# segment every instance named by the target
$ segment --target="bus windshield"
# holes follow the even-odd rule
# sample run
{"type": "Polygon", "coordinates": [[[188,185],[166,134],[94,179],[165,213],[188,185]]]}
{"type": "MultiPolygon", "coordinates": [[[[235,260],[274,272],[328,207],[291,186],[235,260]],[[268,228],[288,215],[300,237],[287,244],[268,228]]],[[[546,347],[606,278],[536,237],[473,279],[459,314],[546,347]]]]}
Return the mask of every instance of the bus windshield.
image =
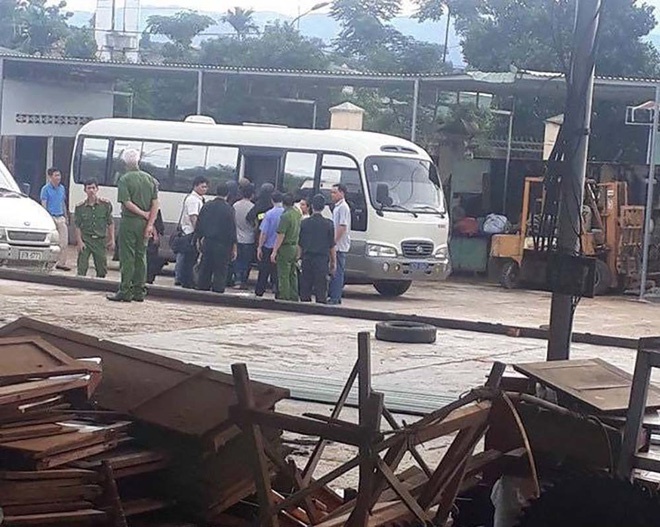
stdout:
{"type": "Polygon", "coordinates": [[[396,211],[410,210],[416,213],[444,213],[444,201],[441,195],[439,182],[436,171],[432,167],[430,162],[418,159],[383,156],[368,157],[366,161],[366,176],[371,202],[376,209],[396,211]]]}

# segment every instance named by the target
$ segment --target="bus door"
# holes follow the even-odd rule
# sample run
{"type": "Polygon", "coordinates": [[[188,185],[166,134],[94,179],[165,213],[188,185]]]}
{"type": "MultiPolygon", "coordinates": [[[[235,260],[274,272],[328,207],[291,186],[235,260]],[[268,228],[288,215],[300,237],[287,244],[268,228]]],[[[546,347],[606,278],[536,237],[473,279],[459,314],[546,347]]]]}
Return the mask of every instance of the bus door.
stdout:
{"type": "Polygon", "coordinates": [[[276,187],[283,163],[284,155],[284,151],[273,149],[257,149],[243,148],[241,151],[241,176],[250,180],[257,190],[265,183],[270,183],[276,187]]]}

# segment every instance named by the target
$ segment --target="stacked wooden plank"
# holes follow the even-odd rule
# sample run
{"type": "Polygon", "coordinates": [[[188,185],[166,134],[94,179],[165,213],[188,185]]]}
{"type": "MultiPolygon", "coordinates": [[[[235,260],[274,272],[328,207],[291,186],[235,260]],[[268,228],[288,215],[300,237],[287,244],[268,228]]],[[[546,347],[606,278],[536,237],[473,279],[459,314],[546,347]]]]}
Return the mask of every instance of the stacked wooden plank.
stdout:
{"type": "MultiPolygon", "coordinates": [[[[201,525],[224,525],[228,517],[240,522],[241,511],[236,519],[236,504],[245,503],[256,490],[250,464],[251,450],[229,410],[237,401],[232,375],[185,363],[30,319],[21,319],[0,329],[0,339],[37,340],[49,348],[48,361],[41,355],[42,369],[64,375],[63,366],[87,374],[86,380],[64,394],[49,394],[54,399],[28,408],[32,424],[40,426],[39,442],[20,428],[7,433],[0,418],[0,468],[37,471],[70,469],[90,471],[99,475],[99,485],[103,490],[95,509],[106,513],[106,524],[121,526],[177,527],[197,522],[201,525]],[[75,449],[50,448],[56,437],[64,434],[61,423],[82,421],[88,425],[94,439],[77,443],[75,449]],[[30,439],[31,443],[15,445],[13,450],[2,450],[3,432],[12,440],[30,439]],[[100,359],[103,372],[83,370],[91,357],[100,359]],[[117,425],[126,419],[132,423],[129,428],[117,429],[117,425]],[[43,414],[44,405],[49,406],[48,417],[43,414]],[[4,464],[3,453],[12,463],[4,464]],[[98,435],[110,433],[101,441],[98,435]],[[88,448],[81,457],[76,454],[88,448]]],[[[289,395],[285,389],[256,382],[250,384],[254,392],[256,407],[263,410],[273,409],[276,403],[289,395]]],[[[281,431],[274,429],[266,434],[273,452],[278,450],[281,431]]],[[[15,380],[34,382],[52,379],[50,375],[35,375],[35,368],[28,368],[32,377],[15,380]]],[[[0,347],[0,404],[2,400],[3,356],[10,356],[0,347]]],[[[22,345],[21,356],[35,355],[35,351],[15,340],[14,345],[22,345]]],[[[13,357],[13,375],[22,372],[15,364],[24,360],[13,357]]],[[[271,475],[276,472],[270,463],[271,475]]]]}
{"type": "Polygon", "coordinates": [[[7,471],[0,473],[0,501],[5,517],[3,525],[48,525],[52,523],[72,523],[86,521],[105,521],[106,513],[95,506],[104,491],[99,483],[98,474],[92,471],[67,469],[36,471],[7,471]]]}
{"type": "Polygon", "coordinates": [[[81,523],[96,525],[125,525],[126,517],[146,514],[169,507],[172,503],[156,495],[157,484],[145,485],[146,478],[166,468],[170,459],[165,453],[139,447],[129,433],[132,422],[117,414],[92,409],[89,401],[100,381],[101,369],[97,361],[75,360],[44,340],[34,337],[13,338],[0,338],[0,502],[4,515],[3,525],[71,525],[81,523]]]}
{"type": "Polygon", "coordinates": [[[63,467],[72,461],[115,446],[120,439],[127,424],[98,427],[82,421],[77,421],[71,412],[73,405],[86,401],[91,391],[92,377],[98,377],[99,367],[92,362],[75,361],[40,339],[26,338],[0,339],[0,468],[0,503],[5,517],[2,525],[48,525],[52,523],[73,523],[105,520],[107,514],[96,505],[103,492],[98,475],[92,471],[63,467]]]}
{"type": "MultiPolygon", "coordinates": [[[[101,358],[103,374],[90,400],[97,409],[129,416],[134,423],[132,434],[141,445],[153,451],[167,451],[170,466],[162,472],[158,487],[167,502],[177,500],[177,510],[185,511],[186,517],[215,522],[227,510],[250,497],[256,490],[250,466],[251,451],[229,410],[237,403],[233,378],[229,374],[197,366],[34,320],[25,318],[0,328],[0,337],[39,337],[74,359],[101,358]]],[[[289,396],[287,390],[257,382],[251,382],[257,409],[266,410],[274,408],[277,402],[289,396]]],[[[120,494],[126,491],[126,484],[119,470],[115,470],[120,494]]],[[[273,430],[269,437],[273,446],[277,448],[281,431],[273,430]]]]}

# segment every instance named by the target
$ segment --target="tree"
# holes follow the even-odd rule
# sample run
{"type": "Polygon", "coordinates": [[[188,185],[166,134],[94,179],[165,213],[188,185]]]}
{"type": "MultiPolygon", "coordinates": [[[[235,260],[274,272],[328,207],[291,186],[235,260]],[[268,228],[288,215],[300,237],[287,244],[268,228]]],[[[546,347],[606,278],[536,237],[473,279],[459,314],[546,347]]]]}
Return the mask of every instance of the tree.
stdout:
{"type": "Polygon", "coordinates": [[[64,39],[69,35],[68,19],[72,17],[72,13],[63,11],[67,3],[63,1],[52,5],[47,5],[47,0],[27,0],[19,4],[14,15],[14,22],[16,29],[16,49],[31,54],[40,54],[45,55],[50,53],[63,44],[64,39]]]}
{"type": "Polygon", "coordinates": [[[70,27],[70,31],[64,42],[64,52],[65,56],[69,57],[85,59],[91,59],[95,58],[97,50],[97,44],[94,35],[94,30],[90,27],[70,27]]]}
{"type": "Polygon", "coordinates": [[[172,16],[150,15],[147,21],[147,29],[149,33],[166,36],[180,51],[186,51],[190,49],[194,38],[214,24],[215,20],[210,17],[191,10],[186,10],[179,12],[172,16]]]}
{"type": "Polygon", "coordinates": [[[371,50],[375,50],[388,45],[402,36],[388,22],[401,11],[401,0],[335,0],[332,5],[331,16],[340,23],[341,29],[339,36],[335,41],[335,46],[338,52],[347,56],[355,55],[361,57],[368,55],[371,50]]]}
{"type": "Polygon", "coordinates": [[[16,0],[0,0],[0,46],[8,48],[12,48],[15,44],[15,28],[14,24],[17,5],[16,0]]]}
{"type": "Polygon", "coordinates": [[[310,70],[320,70],[328,68],[330,64],[329,58],[324,51],[324,43],[319,39],[311,39],[304,36],[289,24],[276,22],[266,26],[263,32],[259,37],[243,41],[232,38],[223,37],[202,42],[200,52],[200,59],[201,63],[217,65],[310,70]]]}
{"type": "Polygon", "coordinates": [[[428,20],[439,21],[449,9],[447,2],[452,0],[413,0],[417,7],[415,17],[421,22],[428,20]]]}
{"type": "Polygon", "coordinates": [[[239,40],[243,40],[247,36],[251,34],[259,34],[259,28],[253,21],[254,11],[251,9],[245,9],[241,7],[237,7],[228,10],[226,14],[222,17],[222,21],[232,26],[239,40]]]}
{"type": "MultiPolygon", "coordinates": [[[[454,18],[456,28],[462,38],[463,53],[469,66],[485,71],[508,71],[511,66],[523,69],[564,72],[568,71],[575,13],[575,0],[529,0],[522,2],[518,0],[417,0],[419,19],[437,19],[448,6],[454,18]]],[[[604,75],[653,75],[658,71],[659,57],[653,45],[643,40],[656,25],[653,8],[647,4],[638,5],[634,0],[609,0],[603,3],[598,51],[596,56],[597,72],[604,75]]]]}

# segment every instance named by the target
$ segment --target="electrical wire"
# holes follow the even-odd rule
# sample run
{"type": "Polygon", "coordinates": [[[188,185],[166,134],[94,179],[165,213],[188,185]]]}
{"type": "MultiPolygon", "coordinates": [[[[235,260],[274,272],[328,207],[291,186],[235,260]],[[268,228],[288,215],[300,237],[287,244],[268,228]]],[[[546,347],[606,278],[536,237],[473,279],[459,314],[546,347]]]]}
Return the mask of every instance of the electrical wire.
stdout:
{"type": "MultiPolygon", "coordinates": [[[[565,121],[561,126],[557,139],[549,160],[544,180],[544,197],[539,229],[534,240],[535,251],[552,252],[566,251],[566,247],[560,246],[558,221],[560,214],[566,214],[566,205],[562,206],[562,187],[570,183],[572,187],[563,195],[571,197],[575,202],[568,205],[573,205],[578,212],[575,216],[568,215],[573,236],[577,239],[578,249],[569,249],[574,257],[585,253],[582,240],[583,230],[582,210],[583,204],[581,198],[585,189],[575,188],[575,177],[569,183],[563,179],[562,172],[570,170],[581,146],[581,141],[575,135],[582,134],[589,134],[590,130],[578,129],[568,129],[565,121]],[[571,152],[567,152],[567,148],[572,142],[574,146],[571,152]]],[[[566,73],[567,95],[564,115],[572,115],[584,101],[590,89],[591,76],[586,76],[581,86],[575,86],[575,63],[572,59],[570,71],[566,73]]],[[[598,24],[587,60],[587,64],[594,68],[600,37],[600,26],[599,21],[605,1],[603,1],[590,23],[590,30],[594,24],[598,24]]],[[[581,299],[580,295],[571,298],[571,319],[575,312],[581,299]]],[[[592,31],[584,31],[584,40],[574,47],[573,54],[581,50],[592,31]]]]}
{"type": "MultiPolygon", "coordinates": [[[[580,141],[575,141],[574,134],[589,133],[585,130],[570,130],[571,137],[565,123],[561,126],[558,138],[550,158],[544,180],[545,199],[541,217],[539,237],[535,243],[535,248],[548,251],[561,248],[556,246],[557,217],[562,210],[560,195],[562,181],[561,172],[571,165],[580,148],[580,141]],[[567,154],[566,147],[574,141],[574,150],[567,154]]],[[[575,72],[573,63],[571,70],[566,76],[567,86],[567,100],[564,114],[572,115],[574,106],[579,104],[587,96],[590,78],[585,78],[583,85],[576,89],[573,76],[575,72]]],[[[580,243],[579,255],[584,251],[581,245],[582,225],[582,205],[580,201],[581,192],[576,188],[570,193],[576,201],[575,205],[579,211],[577,217],[578,225],[571,221],[570,226],[580,243]]],[[[588,56],[588,64],[594,64],[600,35],[600,25],[596,32],[593,45],[588,56]]],[[[590,24],[596,24],[603,8],[602,3],[590,24]]],[[[574,53],[579,50],[585,45],[585,40],[574,47],[574,53]]],[[[586,30],[585,39],[591,32],[586,30]]]]}

